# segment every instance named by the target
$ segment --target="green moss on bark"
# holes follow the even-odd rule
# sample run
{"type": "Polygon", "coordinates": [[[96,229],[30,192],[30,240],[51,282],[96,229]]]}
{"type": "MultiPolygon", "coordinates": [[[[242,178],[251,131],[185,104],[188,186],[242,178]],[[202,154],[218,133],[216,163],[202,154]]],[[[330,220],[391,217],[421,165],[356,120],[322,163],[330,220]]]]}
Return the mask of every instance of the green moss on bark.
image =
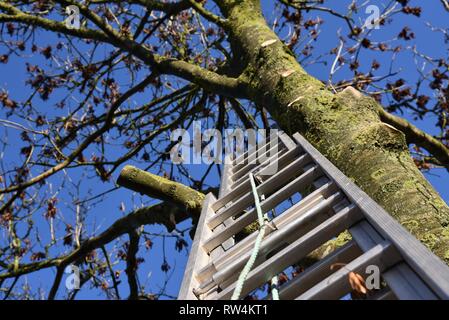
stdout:
{"type": "Polygon", "coordinates": [[[248,83],[247,95],[259,105],[264,106],[284,131],[291,133],[299,131],[331,161],[419,239],[439,256],[449,263],[449,241],[448,232],[449,208],[419,171],[410,156],[404,134],[391,126],[382,122],[378,114],[379,106],[375,100],[364,96],[353,89],[349,89],[339,94],[332,94],[320,81],[308,75],[277,36],[267,25],[257,5],[258,1],[225,1],[220,7],[232,26],[230,40],[234,48],[240,49],[241,65],[245,67],[244,78],[248,83]]]}
{"type": "Polygon", "coordinates": [[[195,220],[199,216],[204,198],[204,194],[182,184],[150,173],[128,165],[123,168],[118,179],[117,183],[122,186],[157,199],[163,200],[174,204],[181,208],[186,210],[195,220]]]}

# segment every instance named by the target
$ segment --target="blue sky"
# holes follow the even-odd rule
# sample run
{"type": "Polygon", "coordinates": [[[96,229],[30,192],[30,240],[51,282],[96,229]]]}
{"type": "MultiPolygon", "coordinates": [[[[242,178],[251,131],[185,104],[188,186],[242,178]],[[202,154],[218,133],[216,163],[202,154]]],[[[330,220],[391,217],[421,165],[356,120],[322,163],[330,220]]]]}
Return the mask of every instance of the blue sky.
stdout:
{"type": "MultiPolygon", "coordinates": [[[[148,232],[164,235],[152,237],[154,244],[153,249],[146,250],[142,242],[139,254],[146,261],[140,265],[139,272],[141,283],[148,283],[147,292],[158,292],[168,277],[166,292],[172,296],[176,296],[181,282],[188,255],[187,249],[179,253],[174,250],[176,239],[172,234],[167,234],[163,227],[146,228],[148,232]],[[172,268],[167,275],[159,268],[163,262],[163,249],[172,268]]],[[[375,41],[393,38],[407,24],[415,33],[417,38],[408,44],[414,45],[425,54],[447,59],[447,48],[444,44],[443,36],[439,33],[430,31],[426,25],[427,21],[440,28],[448,28],[449,14],[443,10],[439,0],[422,1],[412,0],[410,4],[423,6],[422,18],[401,15],[396,15],[393,23],[370,33],[370,40],[375,41]]],[[[134,194],[128,190],[119,189],[106,198],[91,202],[86,206],[88,229],[98,234],[123,215],[119,208],[123,202],[127,213],[137,204],[151,204],[157,201],[134,194]]],[[[17,99],[23,98],[30,88],[24,90],[26,73],[24,61],[39,63],[41,58],[30,57],[24,60],[11,56],[9,64],[0,64],[0,87],[7,88],[10,94],[17,99]]],[[[338,45],[337,31],[341,29],[346,35],[348,31],[340,20],[321,12],[311,12],[306,15],[311,18],[321,17],[324,21],[319,39],[315,44],[315,55],[325,54],[338,45]]],[[[424,174],[447,202],[449,202],[449,175],[445,169],[434,169],[424,174]]],[[[413,80],[418,78],[414,58],[411,54],[404,53],[392,66],[402,78],[413,80]]],[[[55,272],[51,269],[21,278],[21,285],[27,284],[34,288],[41,287],[48,292],[55,272]]],[[[82,184],[79,191],[81,198],[87,198],[91,195],[95,195],[112,188],[115,177],[109,183],[82,184]]],[[[327,79],[331,64],[311,63],[305,60],[303,64],[307,71],[319,79],[327,79]]],[[[436,119],[430,116],[418,121],[406,111],[402,116],[429,133],[438,134],[435,128],[436,119]]],[[[373,58],[377,59],[387,71],[390,66],[391,54],[380,55],[376,52],[363,52],[361,64],[369,66],[373,58]]],[[[21,144],[18,132],[11,129],[0,128],[3,139],[8,138],[9,149],[14,150],[14,144],[21,144]]],[[[63,175],[56,175],[48,180],[52,185],[69,198],[64,186],[71,181],[61,181],[63,175]]],[[[264,12],[269,23],[276,17],[272,1],[262,0],[264,12]]],[[[104,298],[98,291],[82,289],[77,298],[91,299],[104,298]]],[[[4,163],[8,168],[21,159],[20,156],[11,152],[4,155],[4,163]]],[[[39,32],[39,41],[40,45],[55,43],[56,39],[47,32],[39,32]]],[[[346,0],[329,1],[334,9],[344,13],[350,1],[346,0]]],[[[61,203],[59,209],[65,213],[68,220],[73,219],[73,203],[61,203]]],[[[127,296],[128,292],[126,277],[122,271],[120,288],[122,298],[127,296]]],[[[42,220],[38,225],[43,241],[48,239],[48,225],[42,220]]],[[[195,177],[205,171],[205,165],[190,165],[189,169],[195,177]]],[[[351,77],[351,72],[343,69],[333,77],[337,80],[351,77]]],[[[51,116],[53,112],[50,102],[42,102],[38,105],[51,116]]],[[[206,181],[215,186],[218,182],[218,173],[214,170],[206,181]]],[[[71,176],[74,183],[87,177],[76,173],[71,176]]],[[[62,297],[67,293],[63,283],[60,288],[58,297],[62,297]]],[[[369,3],[381,6],[390,1],[376,1],[372,0],[369,3]]],[[[189,228],[189,222],[184,222],[177,228],[181,230],[189,228]]],[[[361,22],[366,16],[364,12],[359,12],[361,22]]],[[[149,98],[140,96],[136,98],[139,102],[149,98]]],[[[116,270],[124,270],[123,264],[118,264],[116,270]]],[[[281,37],[288,33],[286,29],[279,33],[281,37]]],[[[121,81],[127,82],[126,75],[123,73],[121,81]]],[[[5,119],[4,111],[0,111],[0,118],[5,119]]],[[[433,94],[430,89],[426,89],[429,96],[433,94]]],[[[141,163],[137,165],[141,168],[145,166],[141,163]]],[[[118,150],[111,150],[112,155],[118,150]]],[[[4,48],[0,48],[0,55],[4,48]]],[[[186,240],[191,241],[187,235],[186,240]]]]}

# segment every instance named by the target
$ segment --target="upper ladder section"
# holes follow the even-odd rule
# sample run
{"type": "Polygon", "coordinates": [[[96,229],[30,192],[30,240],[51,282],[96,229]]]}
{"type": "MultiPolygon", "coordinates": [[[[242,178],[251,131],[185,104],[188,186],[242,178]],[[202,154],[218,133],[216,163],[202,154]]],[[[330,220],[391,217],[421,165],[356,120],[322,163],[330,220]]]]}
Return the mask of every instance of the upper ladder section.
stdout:
{"type": "Polygon", "coordinates": [[[380,287],[369,292],[368,299],[449,299],[449,268],[340,171],[299,134],[295,134],[292,139],[284,133],[278,132],[275,139],[268,139],[263,146],[254,147],[231,163],[224,166],[219,199],[208,193],[204,202],[179,295],[179,299],[230,299],[237,284],[237,278],[251,255],[258,234],[257,215],[250,180],[249,173],[253,174],[258,184],[256,190],[262,200],[260,206],[268,218],[268,227],[259,249],[258,257],[242,288],[242,298],[256,291],[261,298],[271,299],[270,295],[264,295],[258,289],[268,283],[273,277],[282,273],[287,274],[294,270],[295,276],[283,277],[284,282],[279,288],[279,299],[340,299],[352,291],[348,278],[351,272],[366,275],[376,270],[380,272],[380,287]],[[349,240],[337,249],[329,252],[319,252],[322,245],[344,235],[349,240]],[[312,251],[317,260],[305,259],[312,251]]]}

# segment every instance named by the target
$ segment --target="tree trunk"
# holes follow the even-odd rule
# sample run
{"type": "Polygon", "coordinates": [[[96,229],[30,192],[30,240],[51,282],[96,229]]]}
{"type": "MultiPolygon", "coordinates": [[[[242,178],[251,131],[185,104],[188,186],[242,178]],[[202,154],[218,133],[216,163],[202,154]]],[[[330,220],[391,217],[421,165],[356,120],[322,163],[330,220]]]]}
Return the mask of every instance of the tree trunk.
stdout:
{"type": "Polygon", "coordinates": [[[235,55],[240,57],[239,65],[243,72],[243,80],[249,83],[247,95],[256,103],[265,107],[283,130],[291,134],[298,131],[302,134],[323,154],[437,255],[449,263],[449,208],[417,168],[410,155],[404,134],[390,125],[382,122],[379,116],[379,105],[374,99],[364,96],[354,89],[350,88],[338,94],[333,94],[321,82],[307,74],[291,52],[268,26],[261,12],[260,1],[256,0],[239,1],[233,0],[217,1],[223,14],[228,18],[231,44],[235,55]]]}

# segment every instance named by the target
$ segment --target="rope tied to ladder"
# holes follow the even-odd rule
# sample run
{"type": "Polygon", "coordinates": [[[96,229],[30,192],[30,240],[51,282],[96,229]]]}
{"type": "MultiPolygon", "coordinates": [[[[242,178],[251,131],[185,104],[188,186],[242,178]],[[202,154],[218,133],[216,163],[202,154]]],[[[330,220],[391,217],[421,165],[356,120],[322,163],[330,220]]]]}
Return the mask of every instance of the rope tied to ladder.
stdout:
{"type": "MultiPolygon", "coordinates": [[[[237,300],[239,299],[245,282],[258,256],[265,233],[266,228],[268,225],[268,219],[267,215],[262,213],[262,210],[260,205],[260,201],[254,177],[252,173],[249,173],[249,178],[255,202],[255,206],[258,218],[259,228],[259,232],[256,238],[254,246],[250,257],[242,270],[240,274],[233,293],[231,300],[237,300]]],[[[272,280],[272,294],[273,300],[279,300],[277,288],[277,275],[272,280]]]]}

